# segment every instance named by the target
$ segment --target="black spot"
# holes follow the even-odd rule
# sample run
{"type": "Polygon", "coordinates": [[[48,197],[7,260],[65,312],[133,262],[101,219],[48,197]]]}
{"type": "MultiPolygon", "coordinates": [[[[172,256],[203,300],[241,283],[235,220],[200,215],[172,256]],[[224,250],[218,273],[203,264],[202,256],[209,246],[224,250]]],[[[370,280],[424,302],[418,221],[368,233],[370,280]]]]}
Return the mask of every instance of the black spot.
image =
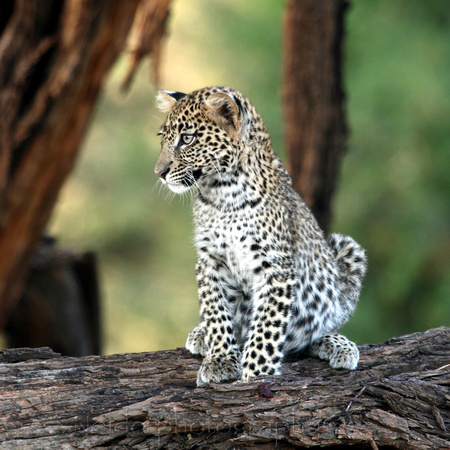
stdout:
{"type": "Polygon", "coordinates": [[[317,284],[317,288],[319,292],[323,292],[325,289],[325,285],[323,281],[324,280],[319,280],[319,282],[317,284]]]}
{"type": "Polygon", "coordinates": [[[319,307],[320,303],[320,299],[318,300],[317,300],[309,305],[309,307],[311,310],[312,311],[317,311],[317,310],[319,307]]]}
{"type": "Polygon", "coordinates": [[[267,343],[265,349],[268,355],[271,356],[274,354],[274,348],[272,344],[271,343],[267,343]]]}
{"type": "Polygon", "coordinates": [[[262,355],[260,355],[257,362],[258,365],[262,365],[266,363],[266,358],[262,355]]]}

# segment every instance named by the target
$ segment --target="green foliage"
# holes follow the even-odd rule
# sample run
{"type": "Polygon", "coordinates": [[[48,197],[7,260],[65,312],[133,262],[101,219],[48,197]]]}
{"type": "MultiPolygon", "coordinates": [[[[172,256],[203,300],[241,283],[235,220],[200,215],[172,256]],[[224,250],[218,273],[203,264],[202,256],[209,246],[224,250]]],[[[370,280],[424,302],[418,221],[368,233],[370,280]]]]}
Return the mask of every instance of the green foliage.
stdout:
{"type": "Polygon", "coordinates": [[[360,307],[345,331],[360,342],[381,340],[402,333],[423,330],[433,326],[449,324],[450,318],[448,257],[450,248],[448,229],[448,166],[450,143],[448,120],[450,115],[449,92],[450,69],[448,35],[449,13],[444,2],[395,1],[357,1],[348,15],[347,39],[346,89],[348,96],[347,110],[352,133],[335,204],[336,219],[334,229],[354,235],[368,249],[369,271],[360,307]]]}
{"type": "MultiPolygon", "coordinates": [[[[449,106],[448,98],[450,74],[448,36],[449,14],[446,2],[409,0],[386,1],[356,0],[348,13],[345,72],[348,116],[351,133],[334,207],[335,215],[333,230],[353,235],[368,251],[369,271],[357,312],[344,331],[359,343],[375,342],[392,336],[449,323],[449,309],[448,164],[450,137],[448,128],[449,106]]],[[[118,90],[124,75],[125,61],[121,60],[111,76],[85,144],[83,155],[75,173],[63,193],[50,230],[66,244],[81,249],[93,249],[99,252],[104,300],[105,352],[157,350],[183,345],[188,332],[198,320],[190,197],[174,197],[158,184],[153,169],[159,150],[157,132],[164,116],[153,108],[155,91],[148,83],[147,68],[142,69],[128,97],[123,97],[118,90]]],[[[174,1],[163,65],[163,88],[186,91],[212,84],[230,85],[250,96],[267,123],[275,149],[283,155],[280,88],[281,84],[281,31],[284,2],[269,0],[210,2],[203,0],[174,1]]]]}

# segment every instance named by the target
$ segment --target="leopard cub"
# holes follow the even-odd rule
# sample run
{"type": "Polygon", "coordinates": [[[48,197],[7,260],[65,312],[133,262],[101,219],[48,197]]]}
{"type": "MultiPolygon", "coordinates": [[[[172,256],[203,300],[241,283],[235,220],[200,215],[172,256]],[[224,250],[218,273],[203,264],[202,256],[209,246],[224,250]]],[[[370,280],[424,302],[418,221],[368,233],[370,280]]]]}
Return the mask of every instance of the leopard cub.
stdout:
{"type": "Polygon", "coordinates": [[[333,368],[356,369],[360,352],[355,344],[337,332],[351,316],[357,303],[366,266],[365,251],[350,237],[334,234],[326,238],[309,209],[293,187],[286,169],[272,148],[267,130],[261,118],[247,98],[232,88],[218,86],[200,89],[188,94],[170,91],[159,91],[157,105],[169,115],[161,129],[162,149],[154,171],[166,186],[174,192],[183,193],[195,187],[194,212],[197,251],[196,272],[200,305],[200,324],[188,336],[186,346],[191,352],[204,356],[197,378],[198,385],[229,380],[246,380],[258,376],[279,374],[283,358],[290,353],[303,351],[328,361],[333,368]]]}

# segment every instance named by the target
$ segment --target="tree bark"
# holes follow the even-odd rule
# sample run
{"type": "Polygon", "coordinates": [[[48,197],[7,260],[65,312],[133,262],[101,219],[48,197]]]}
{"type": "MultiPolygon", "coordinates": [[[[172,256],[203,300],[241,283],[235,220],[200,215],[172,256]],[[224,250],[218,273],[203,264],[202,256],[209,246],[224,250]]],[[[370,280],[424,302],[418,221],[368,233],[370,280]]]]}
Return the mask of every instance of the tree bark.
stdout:
{"type": "Polygon", "coordinates": [[[3,2],[0,8],[4,23],[0,38],[0,203],[0,328],[13,309],[24,287],[24,282],[33,252],[51,213],[61,187],[72,167],[99,93],[105,75],[124,46],[129,29],[133,22],[137,1],[80,1],[75,0],[42,2],[26,0],[17,0],[13,2],[3,2]]]}
{"type": "Polygon", "coordinates": [[[284,27],[284,83],[283,100],[285,124],[285,137],[290,171],[293,179],[294,186],[312,210],[322,228],[328,230],[331,219],[331,200],[336,187],[339,166],[345,147],[347,130],[343,106],[344,98],[341,76],[344,14],[348,3],[344,0],[301,0],[289,0],[286,9],[284,27]]]}
{"type": "MultiPolygon", "coordinates": [[[[72,0],[58,1],[16,0],[0,2],[0,329],[5,325],[23,291],[32,256],[55,204],[59,191],[73,166],[99,94],[104,79],[116,58],[125,47],[128,33],[134,21],[138,0],[72,0]]],[[[142,0],[138,29],[129,80],[143,56],[154,53],[159,61],[160,45],[168,13],[169,0],[142,0]]]]}
{"type": "Polygon", "coordinates": [[[48,349],[22,349],[0,351],[0,448],[91,448],[97,446],[127,446],[135,448],[244,448],[253,445],[263,448],[323,447],[352,445],[356,448],[434,449],[449,447],[450,362],[449,358],[450,328],[440,328],[392,339],[383,344],[361,346],[361,360],[357,371],[335,371],[326,362],[309,358],[284,364],[282,376],[236,384],[215,384],[200,388],[195,387],[196,374],[200,361],[183,349],[151,353],[115,355],[103,357],[61,358],[48,349]]]}

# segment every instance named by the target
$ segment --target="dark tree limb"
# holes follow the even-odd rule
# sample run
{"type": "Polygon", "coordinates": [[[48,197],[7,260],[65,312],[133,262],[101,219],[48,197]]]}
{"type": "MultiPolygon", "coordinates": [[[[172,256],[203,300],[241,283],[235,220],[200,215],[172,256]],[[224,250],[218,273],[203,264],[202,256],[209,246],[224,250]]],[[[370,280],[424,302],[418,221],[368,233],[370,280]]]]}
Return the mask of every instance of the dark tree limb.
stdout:
{"type": "Polygon", "coordinates": [[[362,346],[359,368],[354,372],[332,370],[325,362],[309,358],[284,364],[282,376],[240,384],[214,384],[208,387],[196,388],[195,380],[200,361],[183,349],[149,353],[115,355],[103,357],[62,358],[47,349],[0,351],[0,396],[0,448],[62,448],[65,444],[77,449],[118,445],[140,448],[244,448],[251,445],[286,448],[354,445],[358,448],[433,449],[449,447],[450,406],[450,329],[439,328],[390,340],[383,344],[362,346]]]}

